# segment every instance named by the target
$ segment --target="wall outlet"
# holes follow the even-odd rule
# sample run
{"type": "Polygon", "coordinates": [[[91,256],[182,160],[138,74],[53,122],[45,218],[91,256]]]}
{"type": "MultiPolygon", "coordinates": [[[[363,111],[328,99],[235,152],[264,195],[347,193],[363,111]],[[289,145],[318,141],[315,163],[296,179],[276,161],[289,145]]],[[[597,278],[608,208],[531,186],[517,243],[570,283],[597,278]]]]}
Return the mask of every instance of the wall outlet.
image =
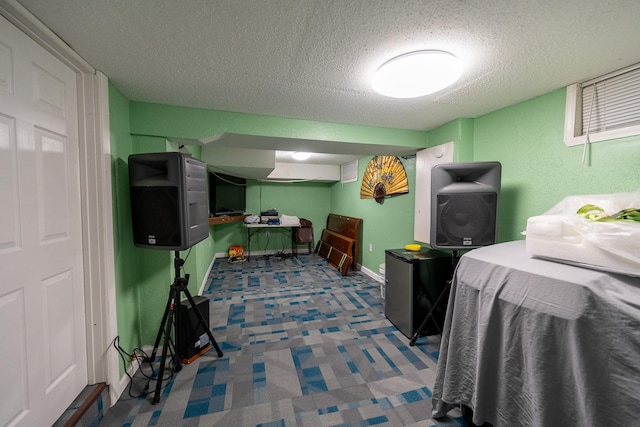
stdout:
{"type": "Polygon", "coordinates": [[[373,246],[371,242],[369,245],[369,250],[370,252],[373,251],[373,246]]]}

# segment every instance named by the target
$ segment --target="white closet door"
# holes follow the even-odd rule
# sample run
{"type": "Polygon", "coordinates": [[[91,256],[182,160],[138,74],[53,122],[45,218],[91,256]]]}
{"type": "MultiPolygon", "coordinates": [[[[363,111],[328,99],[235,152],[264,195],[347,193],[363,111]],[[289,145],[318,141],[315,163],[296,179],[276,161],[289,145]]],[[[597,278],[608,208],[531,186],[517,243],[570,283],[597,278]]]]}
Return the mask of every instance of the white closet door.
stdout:
{"type": "Polygon", "coordinates": [[[430,244],[431,201],[431,168],[437,164],[453,162],[453,158],[454,142],[448,143],[418,151],[416,157],[416,173],[415,196],[414,227],[414,240],[430,244]]]}
{"type": "Polygon", "coordinates": [[[52,424],[87,384],[87,363],[82,249],[76,84],[76,74],[0,16],[0,201],[0,323],[0,341],[2,356],[0,367],[0,425],[43,426],[52,424]]]}

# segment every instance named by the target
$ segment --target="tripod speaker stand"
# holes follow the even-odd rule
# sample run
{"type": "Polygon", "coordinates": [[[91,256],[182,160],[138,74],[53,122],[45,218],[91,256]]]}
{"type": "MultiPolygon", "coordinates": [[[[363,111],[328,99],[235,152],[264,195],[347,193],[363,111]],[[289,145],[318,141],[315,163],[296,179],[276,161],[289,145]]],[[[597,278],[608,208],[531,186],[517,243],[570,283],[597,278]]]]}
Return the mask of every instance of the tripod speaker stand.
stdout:
{"type": "Polygon", "coordinates": [[[195,302],[187,287],[189,278],[188,274],[183,277],[181,275],[181,270],[184,262],[179,255],[179,251],[175,251],[174,265],[175,273],[175,278],[173,283],[170,288],[170,293],[161,324],[150,359],[154,360],[162,337],[164,337],[161,360],[156,386],[155,393],[152,403],[157,404],[160,400],[160,395],[167,358],[169,352],[174,365],[174,372],[178,372],[182,369],[182,364],[179,356],[176,351],[176,346],[171,337],[173,332],[177,338],[178,323],[179,318],[176,314],[177,307],[180,302],[181,293],[184,293],[199,321],[199,325],[205,330],[211,343],[215,349],[218,357],[222,357],[223,353],[214,338],[209,328],[208,323],[199,311],[195,302]]]}
{"type": "Polygon", "coordinates": [[[452,256],[452,275],[450,279],[446,281],[446,284],[442,291],[436,300],[431,306],[422,323],[415,332],[410,341],[410,346],[414,346],[418,338],[426,329],[431,320],[441,336],[442,334],[442,330],[435,316],[436,311],[441,304],[446,303],[451,287],[455,273],[455,269],[459,258],[457,250],[454,250],[452,256]]]}

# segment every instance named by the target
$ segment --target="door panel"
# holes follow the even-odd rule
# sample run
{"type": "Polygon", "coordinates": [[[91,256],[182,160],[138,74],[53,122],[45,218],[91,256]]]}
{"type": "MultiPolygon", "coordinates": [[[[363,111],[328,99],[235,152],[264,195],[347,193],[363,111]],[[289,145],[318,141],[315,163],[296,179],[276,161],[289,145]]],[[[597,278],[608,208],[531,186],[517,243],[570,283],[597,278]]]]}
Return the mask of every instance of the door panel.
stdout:
{"type": "Polygon", "coordinates": [[[64,137],[50,133],[42,129],[35,129],[36,164],[36,174],[38,194],[38,208],[40,239],[42,243],[70,238],[69,227],[69,199],[67,189],[67,175],[66,166],[68,154],[66,148],[64,137]]]}
{"type": "Polygon", "coordinates": [[[0,337],[3,347],[3,360],[0,364],[0,376],[3,380],[3,384],[10,384],[4,379],[12,379],[11,390],[3,386],[2,397],[0,401],[0,421],[4,426],[9,420],[19,419],[29,405],[27,369],[26,359],[22,356],[27,353],[26,342],[26,333],[24,299],[24,293],[22,289],[17,290],[0,296],[0,323],[12,326],[0,328],[0,337]]]}
{"type": "Polygon", "coordinates": [[[0,114],[0,194],[7,203],[0,211],[0,254],[7,251],[16,249],[19,244],[20,238],[18,194],[17,179],[16,141],[15,134],[15,122],[12,118],[0,114]]]}
{"type": "Polygon", "coordinates": [[[44,50],[7,21],[0,17],[0,198],[3,202],[0,217],[0,320],[11,327],[1,329],[0,336],[3,362],[0,366],[0,384],[12,384],[0,389],[0,425],[52,425],[87,384],[87,374],[81,222],[76,85],[76,74],[44,50]]]}

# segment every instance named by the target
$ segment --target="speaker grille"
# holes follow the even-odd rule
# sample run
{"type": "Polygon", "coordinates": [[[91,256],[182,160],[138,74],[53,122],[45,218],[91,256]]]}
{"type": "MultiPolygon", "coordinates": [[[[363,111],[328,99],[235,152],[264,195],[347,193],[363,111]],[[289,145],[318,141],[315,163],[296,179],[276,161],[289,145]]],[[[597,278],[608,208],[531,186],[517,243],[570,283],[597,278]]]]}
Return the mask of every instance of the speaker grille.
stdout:
{"type": "Polygon", "coordinates": [[[132,212],[134,239],[134,244],[164,247],[178,247],[182,246],[181,235],[178,187],[161,187],[131,187],[132,205],[132,212]]]}
{"type": "Polygon", "coordinates": [[[490,245],[495,243],[496,235],[496,217],[497,193],[474,193],[472,194],[438,194],[436,198],[437,202],[436,212],[438,220],[436,234],[436,243],[437,247],[468,248],[490,245]]]}

